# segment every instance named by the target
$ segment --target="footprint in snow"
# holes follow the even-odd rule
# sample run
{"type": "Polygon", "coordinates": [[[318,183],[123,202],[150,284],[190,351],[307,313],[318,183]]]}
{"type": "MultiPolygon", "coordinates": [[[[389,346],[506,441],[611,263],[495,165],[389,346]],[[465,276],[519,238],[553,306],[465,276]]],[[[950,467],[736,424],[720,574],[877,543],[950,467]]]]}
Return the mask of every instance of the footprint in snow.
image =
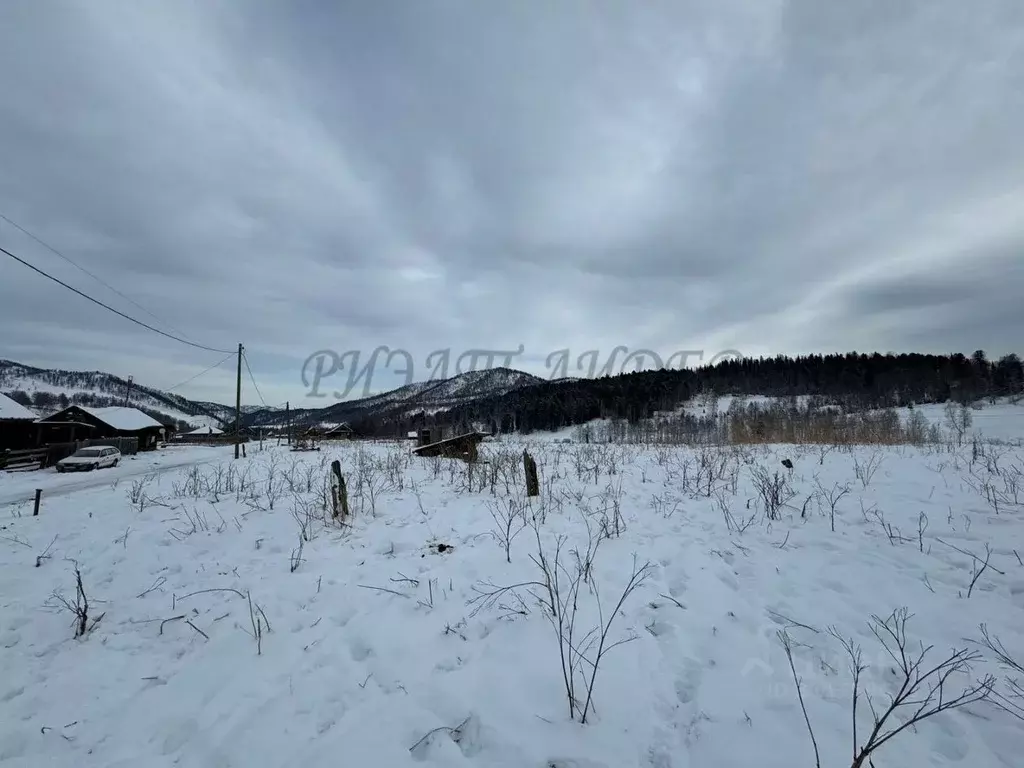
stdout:
{"type": "Polygon", "coordinates": [[[678,700],[683,704],[689,704],[695,699],[702,677],[702,670],[700,665],[693,660],[688,660],[682,673],[675,681],[675,690],[678,700]]]}
{"type": "Polygon", "coordinates": [[[10,690],[1,697],[0,698],[0,702],[6,703],[20,696],[24,693],[25,688],[22,686],[10,690]]]}
{"type": "Polygon", "coordinates": [[[362,662],[374,654],[373,649],[367,644],[360,640],[353,640],[349,647],[352,659],[357,662],[362,662]]]}

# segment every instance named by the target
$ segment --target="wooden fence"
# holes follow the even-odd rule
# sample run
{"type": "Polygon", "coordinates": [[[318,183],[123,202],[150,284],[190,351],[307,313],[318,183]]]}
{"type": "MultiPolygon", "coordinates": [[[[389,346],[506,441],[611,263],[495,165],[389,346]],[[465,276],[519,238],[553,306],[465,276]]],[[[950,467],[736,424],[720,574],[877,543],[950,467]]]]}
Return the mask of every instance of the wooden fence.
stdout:
{"type": "Polygon", "coordinates": [[[40,469],[53,466],[62,459],[71,455],[81,448],[92,446],[97,447],[115,447],[124,455],[134,455],[138,453],[138,438],[132,437],[117,437],[107,439],[85,440],[74,442],[48,444],[37,448],[17,451],[7,450],[0,453],[0,470],[17,467],[28,467],[34,464],[40,469]]]}
{"type": "Polygon", "coordinates": [[[94,446],[95,447],[114,447],[118,449],[122,455],[136,455],[138,452],[138,447],[139,441],[137,437],[117,437],[113,438],[89,440],[81,441],[80,447],[94,446]]]}
{"type": "Polygon", "coordinates": [[[0,470],[15,467],[22,467],[35,464],[40,468],[47,466],[46,462],[48,451],[44,446],[44,448],[25,450],[13,450],[7,449],[0,453],[0,470]]]}

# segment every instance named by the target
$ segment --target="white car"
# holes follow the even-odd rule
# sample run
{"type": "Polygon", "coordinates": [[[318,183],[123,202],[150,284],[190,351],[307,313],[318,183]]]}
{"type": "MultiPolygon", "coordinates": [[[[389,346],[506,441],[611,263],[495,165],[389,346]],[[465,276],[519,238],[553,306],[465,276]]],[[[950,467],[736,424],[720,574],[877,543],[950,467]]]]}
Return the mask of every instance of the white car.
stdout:
{"type": "Polygon", "coordinates": [[[115,467],[122,456],[117,448],[99,446],[101,447],[88,447],[79,449],[76,453],[57,462],[56,467],[58,472],[77,471],[87,471],[105,467],[115,467]]]}

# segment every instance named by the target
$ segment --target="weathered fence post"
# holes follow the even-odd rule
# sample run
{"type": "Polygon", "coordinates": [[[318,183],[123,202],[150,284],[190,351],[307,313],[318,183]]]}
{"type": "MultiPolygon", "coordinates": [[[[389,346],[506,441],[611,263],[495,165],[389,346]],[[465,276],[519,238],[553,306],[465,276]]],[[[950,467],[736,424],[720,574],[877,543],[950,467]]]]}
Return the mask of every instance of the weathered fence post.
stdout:
{"type": "Polygon", "coordinates": [[[38,516],[39,512],[41,499],[42,489],[35,489],[34,507],[33,516],[38,516]]]}
{"type": "Polygon", "coordinates": [[[334,459],[331,464],[332,513],[334,518],[348,519],[349,511],[346,483],[341,473],[340,460],[334,459]]]}
{"type": "Polygon", "coordinates": [[[527,496],[536,496],[540,495],[539,483],[536,463],[532,456],[524,449],[523,456],[527,496]]]}

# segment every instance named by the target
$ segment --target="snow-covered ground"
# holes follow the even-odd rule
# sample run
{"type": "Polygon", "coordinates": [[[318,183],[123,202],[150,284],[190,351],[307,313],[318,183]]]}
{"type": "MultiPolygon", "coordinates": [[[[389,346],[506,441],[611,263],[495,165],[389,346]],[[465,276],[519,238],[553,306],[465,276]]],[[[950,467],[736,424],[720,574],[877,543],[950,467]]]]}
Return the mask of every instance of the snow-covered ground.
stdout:
{"type": "MultiPolygon", "coordinates": [[[[973,674],[1007,677],[971,639],[981,639],[981,624],[1024,664],[1024,449],[989,446],[976,458],[970,449],[863,448],[848,452],[791,447],[697,452],[689,448],[569,445],[547,441],[486,444],[488,466],[410,457],[408,444],[347,445],[304,454],[274,448],[234,462],[225,450],[213,461],[48,498],[40,517],[12,506],[0,525],[0,764],[16,766],[437,766],[599,768],[711,766],[814,766],[814,751],[779,631],[790,637],[793,663],[824,767],[851,765],[851,676],[842,645],[829,630],[863,648],[858,743],[868,741],[871,701],[881,714],[898,685],[898,671],[868,623],[906,606],[909,652],[932,645],[921,671],[943,661],[954,646],[984,653],[973,674]],[[567,649],[545,612],[542,562],[552,567],[561,540],[559,592],[564,601],[578,583],[573,641],[567,649]],[[571,717],[560,657],[583,651],[573,687],[582,710],[598,646],[590,630],[611,620],[584,725],[571,717]],[[349,527],[336,524],[324,510],[329,460],[337,457],[346,477],[353,514],[349,527]],[[75,563],[88,599],[87,634],[75,640],[74,615],[60,607],[60,597],[75,604],[75,563]],[[521,471],[524,446],[539,462],[543,495],[526,502],[521,471]],[[757,478],[776,487],[785,503],[769,521],[757,478]],[[500,521],[511,513],[513,538],[506,555],[500,521]],[[641,581],[615,610],[635,566],[641,581]]],[[[1019,766],[1024,750],[1024,723],[984,702],[929,718],[882,745],[873,760],[880,766],[1019,766]]],[[[944,702],[974,678],[953,674],[947,682],[944,702]]]]}
{"type": "Polygon", "coordinates": [[[88,489],[103,488],[108,489],[124,480],[152,473],[160,473],[182,467],[208,463],[227,457],[234,449],[230,446],[175,446],[171,445],[152,452],[142,452],[133,456],[123,456],[116,467],[82,473],[58,473],[55,467],[42,470],[23,468],[0,472],[0,515],[4,514],[3,508],[10,505],[22,505],[33,501],[36,488],[43,490],[43,499],[47,501],[54,495],[62,495],[88,489]]]}

